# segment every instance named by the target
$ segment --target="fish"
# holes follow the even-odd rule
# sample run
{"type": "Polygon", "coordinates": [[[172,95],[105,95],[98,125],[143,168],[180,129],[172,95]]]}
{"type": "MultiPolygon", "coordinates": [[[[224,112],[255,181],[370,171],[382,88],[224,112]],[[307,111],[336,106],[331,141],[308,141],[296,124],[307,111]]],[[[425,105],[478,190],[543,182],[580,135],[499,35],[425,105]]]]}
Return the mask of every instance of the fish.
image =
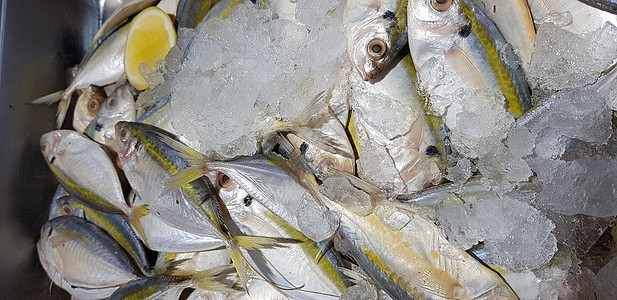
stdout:
{"type": "Polygon", "coordinates": [[[63,207],[59,206],[59,204],[57,200],[61,198],[69,195],[64,188],[63,189],[61,185],[58,185],[54,194],[50,207],[50,212],[48,218],[48,220],[50,220],[61,215],[68,213],[72,212],[71,211],[63,212],[63,207]]]}
{"type": "Polygon", "coordinates": [[[73,197],[83,203],[95,209],[109,213],[123,214],[140,236],[144,235],[139,219],[149,213],[147,206],[129,207],[126,202],[120,181],[113,162],[101,146],[78,132],[69,130],[56,130],[43,135],[40,141],[41,151],[48,166],[63,188],[73,197]]]}
{"type": "Polygon", "coordinates": [[[92,121],[98,113],[102,104],[107,96],[103,88],[93,85],[91,85],[83,90],[76,103],[72,124],[74,129],[79,132],[83,132],[92,121]]]}
{"type": "Polygon", "coordinates": [[[410,194],[440,183],[445,172],[446,156],[449,152],[447,130],[441,118],[428,113],[426,105],[427,99],[417,93],[415,84],[416,74],[411,56],[407,54],[389,73],[384,79],[375,83],[356,83],[351,101],[352,115],[348,128],[358,156],[362,160],[363,152],[383,150],[390,159],[382,162],[382,168],[390,168],[394,178],[374,178],[371,172],[358,172],[360,177],[389,194],[391,198],[397,195],[410,194]],[[392,114],[392,108],[396,108],[397,114],[392,114]],[[391,109],[381,109],[383,107],[391,109]]]}
{"type": "Polygon", "coordinates": [[[251,267],[239,248],[250,249],[278,246],[280,241],[274,238],[250,236],[238,236],[230,235],[221,216],[221,209],[211,183],[203,178],[191,180],[170,192],[165,191],[164,184],[170,176],[175,174],[188,165],[186,157],[167,144],[171,141],[179,142],[172,138],[170,134],[154,126],[144,124],[121,121],[116,124],[116,139],[118,155],[128,180],[139,195],[149,206],[151,210],[169,224],[196,234],[214,237],[224,241],[233,263],[236,268],[242,287],[246,290],[251,267]]]}
{"type": "Polygon", "coordinates": [[[178,27],[196,28],[199,23],[218,5],[216,4],[227,1],[213,0],[179,0],[177,7],[177,15],[178,27]]]}
{"type": "MultiPolygon", "coordinates": [[[[343,267],[342,258],[332,248],[328,248],[328,241],[316,243],[288,224],[280,217],[256,200],[238,184],[231,179],[226,181],[216,181],[224,184],[219,186],[219,197],[224,204],[234,225],[229,225],[231,231],[236,227],[239,234],[244,234],[262,236],[277,236],[294,239],[300,242],[283,248],[250,250],[247,256],[254,260],[258,270],[273,286],[279,288],[281,292],[296,299],[333,298],[339,298],[349,284],[347,278],[338,270],[343,267]]],[[[220,178],[222,173],[214,172],[213,176],[220,178]]]]}
{"type": "MultiPolygon", "coordinates": [[[[145,236],[139,237],[149,249],[159,252],[187,252],[200,251],[224,248],[225,244],[219,239],[208,236],[198,235],[170,225],[165,222],[160,218],[153,214],[148,214],[139,219],[145,236]]],[[[146,204],[133,189],[127,197],[127,201],[131,207],[146,205],[146,204]]]]}
{"type": "Polygon", "coordinates": [[[135,121],[136,115],[135,101],[130,89],[130,84],[127,82],[117,87],[104,101],[101,106],[99,111],[83,133],[97,142],[105,145],[112,149],[115,147],[115,124],[120,121],[135,121]]]}
{"type": "Polygon", "coordinates": [[[145,251],[136,234],[131,227],[120,214],[112,214],[99,211],[88,206],[69,196],[65,196],[56,200],[59,213],[58,215],[65,216],[75,216],[86,219],[103,229],[128,253],[141,269],[145,275],[150,271],[149,263],[145,251]]]}
{"type": "Polygon", "coordinates": [[[180,295],[188,288],[193,288],[220,293],[229,293],[237,291],[233,287],[233,282],[226,277],[233,269],[228,266],[224,266],[198,272],[197,273],[180,277],[173,277],[165,276],[148,278],[132,282],[124,286],[117,289],[109,298],[110,300],[151,299],[180,299],[180,295]]]}
{"type": "Polygon", "coordinates": [[[38,98],[31,103],[36,104],[52,104],[60,100],[57,113],[56,127],[60,128],[64,121],[65,117],[70,105],[71,97],[74,91],[85,88],[91,85],[104,86],[116,82],[124,73],[124,55],[129,29],[128,24],[121,27],[94,49],[90,49],[82,60],[78,71],[75,77],[66,89],[38,98]]]}
{"type": "Polygon", "coordinates": [[[588,5],[589,2],[601,2],[599,1],[591,1],[569,0],[558,1],[544,0],[529,0],[529,6],[534,19],[536,23],[552,22],[557,23],[564,29],[579,35],[600,29],[607,22],[617,26],[617,15],[588,5]]]}
{"type": "Polygon", "coordinates": [[[121,246],[110,236],[100,228],[92,223],[75,216],[60,216],[49,221],[42,227],[40,239],[37,243],[37,250],[41,264],[54,283],[66,290],[77,298],[99,299],[108,297],[120,286],[132,281],[146,277],[121,246]]]}
{"type": "Polygon", "coordinates": [[[536,33],[534,23],[527,0],[473,0],[476,4],[495,24],[506,40],[513,48],[515,52],[522,61],[521,67],[525,70],[528,70],[531,60],[531,56],[534,51],[534,44],[536,33]]]}
{"type": "Polygon", "coordinates": [[[399,53],[404,50],[407,43],[407,0],[351,0],[346,2],[343,20],[345,29],[344,30],[347,42],[347,53],[357,73],[364,81],[378,80],[380,74],[396,64],[400,58],[399,53]]]}
{"type": "Polygon", "coordinates": [[[115,27],[123,22],[128,18],[136,14],[142,10],[159,2],[158,0],[130,0],[128,1],[122,1],[121,5],[116,8],[107,19],[100,27],[94,36],[92,42],[91,47],[94,47],[100,39],[101,39],[115,27]]]}
{"type": "Polygon", "coordinates": [[[374,211],[364,216],[357,215],[334,201],[328,201],[327,205],[341,214],[341,225],[335,237],[335,246],[341,251],[351,256],[376,284],[394,299],[519,299],[502,278],[464,251],[450,243],[436,225],[409,209],[402,207],[395,202],[377,201],[374,211]],[[378,216],[377,211],[386,211],[390,214],[395,214],[405,220],[398,224],[387,224],[378,216]]]}
{"type": "Polygon", "coordinates": [[[507,42],[495,24],[470,0],[449,0],[445,1],[429,0],[410,0],[408,8],[408,35],[410,52],[418,73],[418,79],[422,94],[427,95],[432,101],[436,97],[448,97],[461,88],[468,89],[488,89],[500,92],[505,98],[505,106],[516,119],[531,108],[530,91],[526,81],[524,72],[519,63],[520,59],[507,42]],[[439,69],[443,69],[444,75],[436,75],[439,69]]]}

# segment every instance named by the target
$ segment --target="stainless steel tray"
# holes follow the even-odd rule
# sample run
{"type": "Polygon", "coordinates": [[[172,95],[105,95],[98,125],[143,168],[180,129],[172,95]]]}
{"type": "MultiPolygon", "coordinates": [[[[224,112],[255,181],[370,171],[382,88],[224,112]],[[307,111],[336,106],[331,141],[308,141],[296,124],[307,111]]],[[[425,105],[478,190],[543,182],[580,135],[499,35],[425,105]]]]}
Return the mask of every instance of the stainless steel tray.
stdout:
{"type": "Polygon", "coordinates": [[[39,139],[43,133],[53,130],[56,106],[36,106],[28,104],[34,99],[66,87],[66,70],[80,61],[99,25],[99,0],[31,0],[11,1],[3,0],[0,4],[0,51],[1,55],[0,82],[0,198],[2,205],[0,213],[0,299],[69,299],[68,294],[56,286],[50,287],[50,280],[40,265],[36,249],[41,227],[47,220],[50,201],[57,184],[40,154],[39,139]]]}

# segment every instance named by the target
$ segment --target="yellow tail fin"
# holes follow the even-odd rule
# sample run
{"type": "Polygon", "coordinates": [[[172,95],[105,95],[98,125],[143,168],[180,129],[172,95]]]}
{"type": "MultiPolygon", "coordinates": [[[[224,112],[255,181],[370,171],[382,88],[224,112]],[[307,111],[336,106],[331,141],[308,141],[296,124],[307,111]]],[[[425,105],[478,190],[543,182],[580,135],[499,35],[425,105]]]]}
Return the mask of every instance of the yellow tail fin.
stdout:
{"type": "Polygon", "coordinates": [[[146,245],[147,245],[147,241],[145,233],[141,224],[140,219],[150,213],[148,207],[147,209],[147,205],[141,205],[139,206],[138,206],[133,209],[128,221],[129,221],[130,225],[134,228],[138,235],[142,238],[146,245]]]}

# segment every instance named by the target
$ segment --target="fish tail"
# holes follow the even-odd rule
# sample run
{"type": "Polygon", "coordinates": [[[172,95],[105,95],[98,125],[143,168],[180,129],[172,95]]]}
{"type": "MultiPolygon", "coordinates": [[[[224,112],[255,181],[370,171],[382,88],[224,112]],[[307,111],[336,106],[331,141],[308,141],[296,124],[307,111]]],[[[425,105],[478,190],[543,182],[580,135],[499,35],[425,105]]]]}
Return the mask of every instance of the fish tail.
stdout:
{"type": "Polygon", "coordinates": [[[130,225],[134,228],[137,233],[142,239],[147,245],[147,243],[146,236],[141,223],[140,219],[145,216],[149,214],[149,210],[147,206],[148,205],[142,205],[135,207],[129,217],[129,221],[130,225]]]}
{"type": "Polygon", "coordinates": [[[225,265],[198,272],[191,276],[194,282],[195,287],[199,289],[225,293],[237,292],[239,290],[232,285],[225,282],[227,275],[233,272],[233,268],[227,265],[225,265]]]}
{"type": "Polygon", "coordinates": [[[70,96],[67,98],[63,97],[60,102],[58,106],[57,114],[56,127],[59,128],[61,127],[63,123],[70,106],[70,96]]]}
{"type": "Polygon", "coordinates": [[[62,90],[55,92],[36,99],[31,102],[33,104],[47,104],[49,105],[54,103],[62,99],[65,90],[62,90]]]}
{"type": "MultiPolygon", "coordinates": [[[[278,238],[255,236],[230,236],[231,244],[228,248],[231,259],[236,269],[241,285],[248,294],[247,284],[250,277],[250,270],[253,269],[248,261],[242,252],[241,248],[248,250],[262,249],[283,246],[280,242],[298,242],[297,240],[286,238],[278,238]]],[[[255,270],[264,280],[269,281],[255,270]]]]}

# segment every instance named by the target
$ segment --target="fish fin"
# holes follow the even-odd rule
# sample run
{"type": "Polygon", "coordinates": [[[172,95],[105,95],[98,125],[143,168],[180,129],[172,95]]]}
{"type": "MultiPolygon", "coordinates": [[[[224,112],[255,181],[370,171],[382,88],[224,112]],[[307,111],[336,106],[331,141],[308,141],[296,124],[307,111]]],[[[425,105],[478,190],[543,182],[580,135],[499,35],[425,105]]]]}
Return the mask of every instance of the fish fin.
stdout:
{"type": "Polygon", "coordinates": [[[228,275],[234,271],[233,266],[225,265],[198,272],[192,275],[196,288],[200,289],[224,293],[230,293],[239,291],[239,289],[234,287],[234,285],[225,283],[227,275],[228,275]]]}
{"type": "Polygon", "coordinates": [[[296,240],[287,238],[279,238],[255,236],[244,236],[240,235],[231,237],[232,244],[228,248],[230,257],[236,269],[240,282],[244,289],[248,292],[247,285],[248,281],[250,278],[250,270],[254,271],[265,280],[274,285],[264,276],[252,267],[242,252],[241,248],[248,250],[264,249],[282,246],[280,242],[296,242],[296,240]]]}
{"type": "Polygon", "coordinates": [[[301,111],[288,122],[292,132],[302,139],[319,148],[325,151],[340,155],[346,157],[353,158],[354,156],[348,143],[346,135],[343,135],[345,139],[341,141],[334,137],[325,134],[321,128],[329,123],[335,123],[333,126],[340,125],[341,129],[341,133],[344,133],[344,128],[325,100],[326,95],[323,90],[315,96],[301,111]]]}
{"type": "Polygon", "coordinates": [[[241,285],[248,294],[248,289],[247,284],[250,277],[250,272],[251,268],[247,260],[241,250],[237,245],[233,244],[228,248],[230,257],[235,268],[241,285]]]}
{"type": "Polygon", "coordinates": [[[287,152],[289,159],[279,159],[272,157],[271,161],[277,166],[282,169],[299,184],[307,190],[319,204],[323,205],[323,201],[319,192],[318,194],[319,185],[316,181],[314,174],[306,162],[300,155],[298,151],[282,133],[278,133],[278,145],[287,152]]]}
{"type": "Polygon", "coordinates": [[[204,175],[203,168],[198,165],[196,166],[190,166],[186,168],[181,170],[175,174],[169,177],[164,184],[164,188],[160,196],[168,193],[180,188],[185,185],[199,178],[204,175]]]}
{"type": "Polygon", "coordinates": [[[469,54],[463,49],[459,47],[455,47],[454,50],[444,53],[445,58],[452,66],[462,79],[466,81],[469,86],[476,89],[484,89],[488,88],[487,84],[482,76],[481,72],[478,70],[469,54]]]}
{"type": "Polygon", "coordinates": [[[68,235],[64,234],[62,235],[55,235],[49,238],[50,241],[53,248],[56,248],[61,245],[65,243],[71,239],[68,235]]]}
{"type": "Polygon", "coordinates": [[[147,239],[143,228],[140,219],[145,216],[149,214],[150,212],[147,206],[147,205],[144,204],[133,208],[131,215],[129,217],[129,223],[135,230],[139,236],[141,236],[144,241],[147,241],[147,239]]]}
{"type": "Polygon", "coordinates": [[[163,194],[168,193],[185,185],[211,171],[207,166],[207,162],[211,161],[202,154],[179,141],[163,133],[154,131],[154,133],[160,141],[166,144],[177,152],[183,158],[187,160],[189,166],[173,175],[165,182],[163,194]]]}
{"type": "Polygon", "coordinates": [[[54,103],[62,99],[64,94],[65,90],[62,90],[55,92],[41,97],[36,99],[31,102],[33,104],[47,104],[49,105],[54,103]]]}

